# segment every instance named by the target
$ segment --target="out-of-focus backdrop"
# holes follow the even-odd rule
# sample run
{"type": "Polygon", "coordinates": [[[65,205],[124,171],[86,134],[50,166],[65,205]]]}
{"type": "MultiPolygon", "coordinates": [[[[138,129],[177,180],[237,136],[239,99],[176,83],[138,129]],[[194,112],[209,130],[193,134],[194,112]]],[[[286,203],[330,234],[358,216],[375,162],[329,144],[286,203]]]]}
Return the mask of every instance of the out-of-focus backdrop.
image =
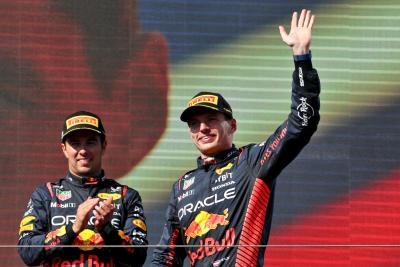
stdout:
{"type": "MultiPolygon", "coordinates": [[[[103,118],[109,139],[109,148],[104,159],[106,174],[137,189],[142,195],[148,226],[150,244],[157,244],[172,183],[187,170],[194,167],[197,153],[191,142],[185,125],[179,121],[179,116],[188,99],[202,89],[221,92],[231,104],[238,122],[238,130],[234,141],[237,146],[263,141],[289,114],[292,64],[291,50],[280,40],[278,25],[290,26],[291,13],[302,8],[310,9],[317,15],[312,44],[313,63],[319,72],[322,86],[321,101],[321,120],[318,132],[296,160],[279,176],[270,245],[266,253],[268,266],[400,266],[400,147],[400,2],[393,0],[372,1],[368,0],[331,1],[313,0],[288,1],[262,0],[233,1],[155,0],[92,0],[0,0],[0,182],[0,266],[24,266],[15,251],[19,223],[31,193],[37,185],[60,178],[66,173],[66,164],[59,146],[62,119],[69,113],[83,109],[97,113],[103,118]]],[[[145,266],[150,266],[151,249],[145,266]]]]}

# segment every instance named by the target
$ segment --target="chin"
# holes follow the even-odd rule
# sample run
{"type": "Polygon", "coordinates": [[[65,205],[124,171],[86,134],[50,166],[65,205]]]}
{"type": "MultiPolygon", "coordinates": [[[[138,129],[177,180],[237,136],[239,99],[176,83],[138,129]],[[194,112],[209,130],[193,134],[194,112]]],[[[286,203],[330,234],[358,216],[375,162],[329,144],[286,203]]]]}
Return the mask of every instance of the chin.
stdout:
{"type": "Polygon", "coordinates": [[[215,148],[210,148],[206,149],[203,149],[199,151],[204,155],[208,157],[213,157],[216,153],[217,155],[217,149],[215,148]]]}
{"type": "Polygon", "coordinates": [[[78,170],[78,174],[81,176],[91,176],[91,173],[94,173],[89,169],[86,169],[82,170],[78,170]]]}

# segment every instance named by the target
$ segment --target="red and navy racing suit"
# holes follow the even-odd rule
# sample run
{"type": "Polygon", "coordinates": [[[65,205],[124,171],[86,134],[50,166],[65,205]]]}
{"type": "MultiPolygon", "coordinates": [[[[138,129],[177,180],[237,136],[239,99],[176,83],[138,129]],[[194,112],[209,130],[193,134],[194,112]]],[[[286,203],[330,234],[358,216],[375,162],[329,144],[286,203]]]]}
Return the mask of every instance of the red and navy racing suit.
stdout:
{"type": "Polygon", "coordinates": [[[320,84],[318,75],[309,59],[295,62],[295,70],[293,74],[291,111],[286,121],[282,123],[268,139],[259,144],[250,144],[240,148],[233,147],[216,155],[211,163],[198,159],[198,168],[188,172],[175,183],[172,190],[166,216],[166,221],[159,246],[154,250],[152,266],[182,266],[185,256],[193,266],[264,266],[264,259],[265,247],[257,247],[257,245],[267,245],[271,224],[275,183],[277,177],[285,166],[289,164],[309,141],[316,129],[319,121],[319,102],[320,84]]]}
{"type": "Polygon", "coordinates": [[[27,265],[60,266],[102,266],[106,267],[117,266],[142,266],[146,258],[148,248],[136,247],[136,245],[147,245],[147,227],[139,193],[135,190],[105,177],[104,173],[99,178],[79,178],[68,172],[67,176],[55,183],[48,183],[39,187],[33,192],[20,225],[18,251],[22,259],[27,265]],[[89,218],[88,227],[77,235],[73,232],[72,228],[78,206],[90,196],[104,200],[112,196],[114,208],[111,219],[99,233],[95,228],[93,215],[89,218]],[[122,245],[120,246],[109,247],[105,245],[122,245]]]}

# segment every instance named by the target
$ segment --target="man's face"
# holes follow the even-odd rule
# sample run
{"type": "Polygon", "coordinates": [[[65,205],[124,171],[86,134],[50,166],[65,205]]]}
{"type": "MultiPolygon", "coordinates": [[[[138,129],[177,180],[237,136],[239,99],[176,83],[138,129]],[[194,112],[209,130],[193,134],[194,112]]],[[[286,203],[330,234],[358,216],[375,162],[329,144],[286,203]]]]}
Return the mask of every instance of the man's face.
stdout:
{"type": "Polygon", "coordinates": [[[89,176],[95,176],[101,173],[102,167],[102,157],[105,151],[106,145],[106,140],[103,144],[101,141],[100,135],[92,131],[88,130],[78,130],[69,134],[66,138],[65,143],[62,143],[61,146],[64,154],[68,161],[69,171],[73,174],[80,177],[89,176]]]}
{"type": "Polygon", "coordinates": [[[233,135],[236,130],[236,119],[227,119],[222,113],[206,109],[199,109],[197,113],[191,116],[188,121],[188,124],[192,140],[200,152],[203,158],[215,156],[219,152],[232,148],[233,135]]]}

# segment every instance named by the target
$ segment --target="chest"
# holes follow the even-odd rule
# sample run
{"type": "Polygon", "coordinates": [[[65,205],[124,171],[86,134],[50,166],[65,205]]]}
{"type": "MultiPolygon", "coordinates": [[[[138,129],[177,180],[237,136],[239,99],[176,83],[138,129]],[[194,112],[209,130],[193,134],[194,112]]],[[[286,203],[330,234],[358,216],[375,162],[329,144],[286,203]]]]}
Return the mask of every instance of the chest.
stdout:
{"type": "MultiPolygon", "coordinates": [[[[100,199],[100,201],[105,200],[110,196],[112,196],[114,209],[111,219],[111,223],[116,227],[120,227],[124,215],[122,189],[118,188],[111,189],[106,187],[98,189],[66,186],[53,186],[52,191],[52,197],[48,206],[49,220],[49,225],[51,229],[55,229],[61,226],[75,222],[77,211],[80,205],[86,201],[91,195],[100,199]]],[[[89,229],[94,228],[94,217],[92,209],[89,213],[88,227],[89,229]]]]}
{"type": "Polygon", "coordinates": [[[253,180],[252,174],[248,170],[247,166],[243,163],[239,163],[235,160],[217,166],[213,166],[208,169],[201,168],[184,176],[181,181],[180,187],[177,191],[176,199],[177,207],[177,215],[182,225],[189,224],[197,215],[206,216],[212,216],[223,215],[227,210],[231,213],[241,207],[240,202],[245,199],[253,180]]]}

